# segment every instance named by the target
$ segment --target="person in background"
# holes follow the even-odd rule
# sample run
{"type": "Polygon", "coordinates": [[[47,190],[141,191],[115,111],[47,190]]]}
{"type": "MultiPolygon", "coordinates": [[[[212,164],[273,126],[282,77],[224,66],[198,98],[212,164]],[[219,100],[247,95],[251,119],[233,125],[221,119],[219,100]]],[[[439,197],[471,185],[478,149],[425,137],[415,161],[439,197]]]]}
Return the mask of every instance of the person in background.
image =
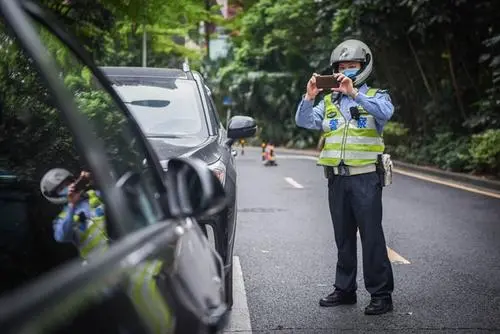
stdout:
{"type": "Polygon", "coordinates": [[[246,143],[245,139],[241,138],[243,139],[240,139],[241,150],[241,154],[244,155],[244,151],[245,143],[246,143]]]}

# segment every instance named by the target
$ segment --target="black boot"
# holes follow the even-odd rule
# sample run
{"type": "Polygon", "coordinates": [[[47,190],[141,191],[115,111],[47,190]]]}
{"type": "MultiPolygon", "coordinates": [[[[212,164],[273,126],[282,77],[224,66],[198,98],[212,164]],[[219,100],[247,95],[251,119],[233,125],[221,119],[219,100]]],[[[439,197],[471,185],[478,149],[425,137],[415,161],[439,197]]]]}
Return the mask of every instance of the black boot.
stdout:
{"type": "Polygon", "coordinates": [[[369,305],[365,308],[365,312],[363,312],[367,315],[379,315],[392,311],[393,309],[392,299],[391,296],[387,296],[389,297],[372,297],[369,305]]]}
{"type": "Polygon", "coordinates": [[[340,290],[336,289],[334,289],[336,290],[327,296],[320,299],[319,305],[325,307],[332,307],[340,305],[351,305],[356,303],[357,302],[356,293],[354,292],[344,292],[340,290]]]}

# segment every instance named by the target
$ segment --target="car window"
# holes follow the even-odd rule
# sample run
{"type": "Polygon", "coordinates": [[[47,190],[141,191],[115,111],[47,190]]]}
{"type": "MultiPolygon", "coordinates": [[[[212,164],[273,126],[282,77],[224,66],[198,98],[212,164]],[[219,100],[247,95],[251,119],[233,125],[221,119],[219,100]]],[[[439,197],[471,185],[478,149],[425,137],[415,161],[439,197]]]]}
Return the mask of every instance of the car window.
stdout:
{"type": "MultiPolygon", "coordinates": [[[[20,47],[16,38],[8,34],[2,18],[0,18],[0,119],[0,213],[2,217],[0,228],[0,293],[18,286],[57,266],[66,261],[78,257],[78,252],[71,237],[67,239],[57,237],[56,223],[67,204],[59,200],[67,198],[64,192],[69,181],[75,180],[82,171],[92,172],[76,148],[73,136],[54,104],[54,100],[37,71],[32,60],[20,47]],[[61,187],[55,187],[50,192],[41,190],[41,181],[53,168],[63,168],[69,175],[58,173],[61,187]]],[[[129,203],[135,216],[136,228],[152,224],[163,218],[164,214],[156,200],[159,189],[153,178],[154,170],[145,162],[145,151],[131,130],[131,123],[123,114],[106,91],[90,87],[91,74],[88,68],[76,59],[62,43],[38,25],[40,35],[60,66],[60,75],[73,94],[80,110],[87,118],[95,132],[87,134],[102,140],[106,148],[106,158],[113,168],[109,172],[117,182],[125,175],[139,174],[138,182],[134,186],[134,194],[129,203]]],[[[69,230],[82,229],[84,225],[74,223],[69,230]]],[[[99,192],[98,185],[94,183],[93,188],[99,192]]]]}
{"type": "Polygon", "coordinates": [[[204,136],[208,135],[202,107],[197,91],[196,83],[190,80],[169,78],[160,79],[156,78],[150,79],[142,77],[110,76],[114,87],[130,110],[146,135],[151,136],[204,136]]]}
{"type": "Polygon", "coordinates": [[[165,218],[164,212],[158,199],[158,195],[163,189],[155,175],[156,171],[153,165],[147,162],[146,148],[136,132],[134,132],[132,120],[127,117],[109,93],[101,87],[94,85],[94,79],[90,69],[70,51],[68,47],[44,28],[40,26],[40,35],[48,47],[51,54],[56,58],[66,85],[74,96],[80,110],[87,118],[94,130],[93,135],[103,141],[106,148],[107,160],[111,164],[115,179],[119,180],[131,175],[139,176],[133,186],[135,195],[131,200],[130,204],[137,215],[135,219],[137,228],[153,224],[165,218]]]}

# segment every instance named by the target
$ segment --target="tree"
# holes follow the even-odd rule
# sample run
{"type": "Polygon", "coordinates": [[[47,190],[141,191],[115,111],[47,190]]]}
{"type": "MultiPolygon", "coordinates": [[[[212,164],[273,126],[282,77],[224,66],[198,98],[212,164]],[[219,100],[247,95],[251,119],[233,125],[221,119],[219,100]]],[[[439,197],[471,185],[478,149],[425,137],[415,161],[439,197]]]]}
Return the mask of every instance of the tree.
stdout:
{"type": "MultiPolygon", "coordinates": [[[[222,95],[232,92],[237,102],[237,109],[255,117],[268,128],[273,140],[286,144],[303,146],[312,142],[316,135],[296,128],[293,123],[293,115],[311,72],[328,72],[329,55],[336,44],[347,38],[357,38],[366,42],[374,53],[375,69],[369,84],[389,90],[396,109],[392,122],[398,122],[409,131],[397,132],[406,138],[397,137],[396,142],[387,144],[392,154],[410,161],[437,165],[452,170],[483,170],[471,156],[485,155],[474,151],[477,147],[491,147],[471,143],[500,135],[499,85],[500,79],[500,27],[495,15],[500,8],[500,3],[491,0],[478,2],[470,0],[446,2],[435,0],[404,0],[397,3],[387,0],[334,1],[286,0],[281,1],[262,0],[258,1],[242,1],[243,10],[232,24],[239,34],[232,37],[233,48],[229,59],[221,61],[222,68],[216,69],[217,65],[211,64],[213,83],[222,95]]],[[[499,174],[500,166],[492,161],[488,171],[499,174]]],[[[398,129],[400,125],[387,127],[386,132],[398,129]]],[[[491,155],[496,156],[496,151],[490,150],[491,155]]]]}

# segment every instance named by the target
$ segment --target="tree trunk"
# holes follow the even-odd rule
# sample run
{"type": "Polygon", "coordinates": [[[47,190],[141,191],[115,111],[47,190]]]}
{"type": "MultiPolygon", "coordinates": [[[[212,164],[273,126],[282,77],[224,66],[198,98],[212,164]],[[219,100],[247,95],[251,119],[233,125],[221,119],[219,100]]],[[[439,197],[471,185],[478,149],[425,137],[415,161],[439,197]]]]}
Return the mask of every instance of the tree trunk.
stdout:
{"type": "Polygon", "coordinates": [[[447,50],[448,56],[447,58],[449,67],[452,84],[454,88],[455,94],[457,100],[457,104],[463,119],[464,120],[466,119],[466,115],[465,110],[461,96],[460,90],[456,79],[454,68],[452,55],[450,45],[449,47],[449,42],[448,39],[446,42],[447,46],[447,50]]]}
{"type": "Polygon", "coordinates": [[[417,54],[411,41],[410,37],[407,34],[407,40],[410,48],[413,55],[421,76],[423,80],[425,86],[430,97],[435,101],[433,91],[430,85],[426,75],[421,64],[417,54]]]}
{"type": "MultiPolygon", "coordinates": [[[[427,78],[427,77],[420,62],[419,58],[409,36],[407,34],[407,40],[414,58],[423,81],[428,93],[430,98],[435,102],[436,101],[435,96],[427,78]]],[[[422,116],[422,128],[424,137],[426,136],[427,132],[427,117],[424,113],[422,116]]]]}

